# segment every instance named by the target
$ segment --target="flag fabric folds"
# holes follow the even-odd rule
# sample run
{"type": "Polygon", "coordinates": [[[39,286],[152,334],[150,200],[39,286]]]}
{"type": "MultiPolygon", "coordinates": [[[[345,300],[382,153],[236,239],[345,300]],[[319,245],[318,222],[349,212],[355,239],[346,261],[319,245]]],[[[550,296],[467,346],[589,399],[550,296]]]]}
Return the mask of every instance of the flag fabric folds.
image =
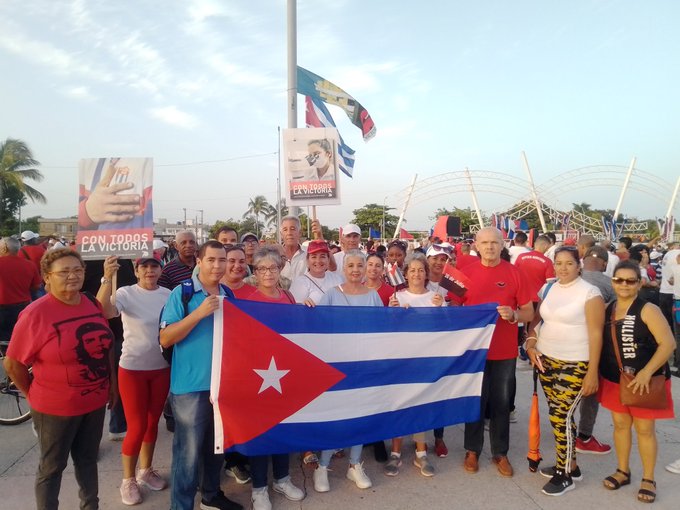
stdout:
{"type": "Polygon", "coordinates": [[[297,71],[297,85],[298,93],[309,96],[316,101],[338,106],[343,109],[353,124],[361,130],[365,141],[370,140],[376,133],[376,129],[373,121],[370,115],[362,105],[341,88],[325,79],[303,68],[298,66],[297,71]]]}
{"type": "Polygon", "coordinates": [[[308,307],[224,299],[214,317],[215,327],[211,391],[215,416],[215,453],[231,448],[248,455],[254,455],[334,448],[364,443],[479,419],[482,378],[489,344],[497,316],[495,304],[466,307],[398,308],[368,307],[308,307]]]}
{"type": "MultiPolygon", "coordinates": [[[[306,127],[337,127],[325,105],[320,100],[316,100],[309,96],[305,96],[306,112],[306,127]]],[[[338,133],[339,137],[339,141],[337,153],[338,155],[338,165],[341,171],[351,178],[353,175],[353,170],[355,162],[355,151],[346,145],[341,135],[338,133]]]]}
{"type": "Polygon", "coordinates": [[[388,280],[389,285],[396,288],[404,285],[406,281],[404,276],[400,269],[396,263],[388,263],[386,270],[386,276],[388,280]]]}

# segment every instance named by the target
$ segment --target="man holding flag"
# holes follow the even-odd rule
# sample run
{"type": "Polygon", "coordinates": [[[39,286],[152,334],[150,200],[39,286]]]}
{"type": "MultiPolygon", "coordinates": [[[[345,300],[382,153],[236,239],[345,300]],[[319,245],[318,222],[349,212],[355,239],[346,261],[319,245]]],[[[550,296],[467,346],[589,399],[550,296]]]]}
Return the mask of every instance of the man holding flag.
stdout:
{"type": "Polygon", "coordinates": [[[487,407],[490,414],[490,427],[489,432],[493,461],[502,476],[509,477],[513,476],[513,469],[507,457],[509,446],[509,425],[511,396],[514,391],[517,348],[518,322],[528,323],[532,320],[534,312],[529,289],[522,283],[519,271],[511,264],[499,258],[504,241],[502,234],[496,227],[485,227],[476,234],[476,246],[481,258],[478,262],[465,267],[464,272],[474,284],[465,294],[465,305],[472,305],[496,302],[499,315],[489,349],[483,377],[481,399],[481,412],[478,421],[466,423],[464,443],[466,451],[464,467],[467,472],[475,473],[479,470],[478,460],[484,443],[484,414],[487,407]]]}

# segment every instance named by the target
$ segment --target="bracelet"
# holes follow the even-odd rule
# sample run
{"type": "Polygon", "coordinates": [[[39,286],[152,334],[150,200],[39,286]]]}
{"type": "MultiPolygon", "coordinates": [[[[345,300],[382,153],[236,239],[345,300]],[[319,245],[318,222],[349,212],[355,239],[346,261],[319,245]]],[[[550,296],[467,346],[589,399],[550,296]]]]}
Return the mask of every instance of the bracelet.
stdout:
{"type": "Polygon", "coordinates": [[[526,336],[525,342],[531,339],[533,339],[537,341],[539,339],[535,336],[528,336],[527,338],[526,336]]]}
{"type": "Polygon", "coordinates": [[[509,323],[512,324],[516,324],[518,321],[518,314],[516,310],[513,310],[513,316],[512,320],[508,320],[509,323]]]}

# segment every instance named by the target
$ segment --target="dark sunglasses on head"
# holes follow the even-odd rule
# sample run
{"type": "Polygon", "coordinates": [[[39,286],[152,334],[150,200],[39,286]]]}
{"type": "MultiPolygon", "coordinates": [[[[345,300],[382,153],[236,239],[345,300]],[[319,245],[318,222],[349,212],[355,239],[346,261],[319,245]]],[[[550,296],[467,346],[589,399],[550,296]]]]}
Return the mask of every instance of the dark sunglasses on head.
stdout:
{"type": "Polygon", "coordinates": [[[637,278],[630,278],[612,277],[611,281],[615,284],[619,284],[636,285],[640,280],[637,278]]]}
{"type": "Polygon", "coordinates": [[[562,246],[558,248],[555,250],[555,254],[556,254],[563,251],[576,251],[579,249],[575,246],[571,245],[565,245],[567,246],[562,246]]]}
{"type": "Polygon", "coordinates": [[[432,246],[437,250],[446,252],[447,254],[451,254],[453,250],[453,247],[451,246],[446,246],[439,244],[433,244],[432,246]]]}

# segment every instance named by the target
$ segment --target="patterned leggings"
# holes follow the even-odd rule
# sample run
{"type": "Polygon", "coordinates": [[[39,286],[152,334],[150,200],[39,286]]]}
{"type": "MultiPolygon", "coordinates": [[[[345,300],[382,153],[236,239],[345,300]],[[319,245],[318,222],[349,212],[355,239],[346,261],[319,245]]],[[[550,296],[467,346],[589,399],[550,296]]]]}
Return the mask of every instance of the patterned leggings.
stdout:
{"type": "Polygon", "coordinates": [[[549,417],[553,430],[556,446],[556,463],[557,469],[570,473],[572,464],[567,460],[575,460],[575,440],[577,430],[573,415],[581,399],[582,383],[588,367],[588,362],[574,362],[558,360],[544,355],[541,360],[545,373],[539,373],[541,384],[549,405],[549,417]]]}

